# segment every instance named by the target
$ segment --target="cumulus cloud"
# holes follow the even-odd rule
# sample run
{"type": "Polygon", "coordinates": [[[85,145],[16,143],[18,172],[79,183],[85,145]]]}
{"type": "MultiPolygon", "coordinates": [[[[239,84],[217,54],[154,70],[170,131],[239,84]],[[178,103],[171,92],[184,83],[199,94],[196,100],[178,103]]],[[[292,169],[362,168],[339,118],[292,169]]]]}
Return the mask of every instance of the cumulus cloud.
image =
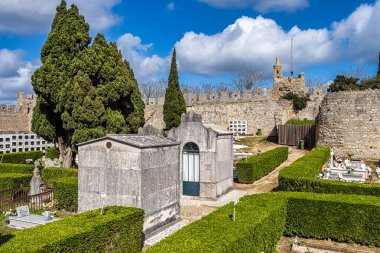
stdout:
{"type": "Polygon", "coordinates": [[[22,91],[29,93],[33,93],[31,82],[31,77],[39,65],[39,62],[25,62],[20,59],[22,54],[20,50],[14,51],[10,51],[6,49],[1,49],[0,52],[0,70],[2,66],[8,65],[7,71],[0,72],[0,103],[3,104],[10,103],[14,103],[16,98],[17,92],[22,91]],[[6,58],[1,57],[2,54],[9,55],[13,55],[6,58]],[[16,52],[14,55],[11,54],[16,52]]]}
{"type": "Polygon", "coordinates": [[[285,69],[289,71],[291,38],[294,38],[294,60],[296,68],[305,67],[324,63],[332,63],[343,60],[352,60],[357,62],[374,64],[377,60],[377,53],[379,49],[378,41],[380,41],[380,30],[378,26],[380,22],[380,0],[373,5],[362,5],[357,9],[346,19],[333,23],[331,28],[301,30],[296,26],[287,31],[273,20],[258,16],[257,18],[241,17],[221,32],[211,35],[201,33],[187,32],[176,44],[178,60],[184,70],[196,74],[215,75],[255,68],[271,71],[268,66],[273,65],[275,57],[279,55],[285,64],[285,69]]]}
{"type": "Polygon", "coordinates": [[[163,71],[167,68],[168,64],[168,58],[163,58],[157,55],[147,56],[147,52],[149,48],[151,48],[154,44],[142,44],[140,37],[127,33],[117,38],[117,46],[121,51],[125,59],[129,61],[130,64],[134,71],[136,78],[140,81],[146,81],[150,79],[154,79],[157,74],[163,71]]]}
{"type": "MultiPolygon", "coordinates": [[[[23,34],[42,33],[47,33],[56,11],[56,7],[60,2],[60,0],[2,0],[0,3],[0,32],[19,33],[23,34]]],[[[85,16],[86,20],[91,26],[91,28],[98,31],[106,29],[121,21],[121,17],[112,12],[113,7],[118,4],[121,0],[82,0],[78,1],[72,0],[67,0],[68,7],[73,3],[77,4],[81,14],[85,16]]]]}
{"type": "Polygon", "coordinates": [[[198,34],[191,32],[186,33],[182,39],[176,43],[178,59],[183,69],[189,72],[210,75],[215,75],[227,72],[234,72],[246,69],[254,68],[265,69],[272,65],[276,56],[283,58],[289,58],[290,52],[290,41],[293,36],[296,49],[294,56],[295,62],[300,65],[305,66],[314,64],[330,60],[336,56],[329,32],[325,29],[315,30],[316,29],[301,30],[297,27],[293,27],[290,31],[286,32],[273,20],[258,16],[257,18],[241,17],[234,24],[230,25],[220,33],[212,35],[198,34]]]}
{"type": "Polygon", "coordinates": [[[269,12],[282,12],[280,11],[290,12],[295,11],[299,9],[302,9],[309,6],[309,1],[307,0],[250,0],[198,0],[204,2],[214,7],[219,8],[252,8],[257,11],[264,13],[269,12]]]}

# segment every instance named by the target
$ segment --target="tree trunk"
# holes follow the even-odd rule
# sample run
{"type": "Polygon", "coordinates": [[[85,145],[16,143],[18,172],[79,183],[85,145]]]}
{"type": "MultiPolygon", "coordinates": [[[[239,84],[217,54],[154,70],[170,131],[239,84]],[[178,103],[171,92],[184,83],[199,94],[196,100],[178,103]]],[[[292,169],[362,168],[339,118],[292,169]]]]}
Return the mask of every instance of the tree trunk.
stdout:
{"type": "Polygon", "coordinates": [[[63,137],[59,137],[58,140],[58,145],[60,152],[60,160],[63,161],[63,167],[66,168],[70,168],[72,167],[73,159],[73,153],[71,148],[68,144],[63,137]]]}

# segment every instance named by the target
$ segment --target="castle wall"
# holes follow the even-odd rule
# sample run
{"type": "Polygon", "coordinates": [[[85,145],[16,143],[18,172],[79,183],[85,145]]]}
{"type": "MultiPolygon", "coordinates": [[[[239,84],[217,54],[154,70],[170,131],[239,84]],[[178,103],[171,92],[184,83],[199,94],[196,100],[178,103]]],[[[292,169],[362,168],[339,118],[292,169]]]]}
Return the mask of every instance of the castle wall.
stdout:
{"type": "Polygon", "coordinates": [[[31,124],[33,107],[35,106],[35,99],[32,95],[28,95],[26,98],[24,93],[21,92],[17,94],[17,105],[0,105],[0,132],[31,132],[31,124]]]}
{"type": "MultiPolygon", "coordinates": [[[[299,112],[295,112],[292,107],[292,102],[285,100],[278,100],[273,97],[273,89],[256,89],[253,91],[249,90],[245,91],[226,92],[222,92],[218,94],[201,94],[185,93],[184,96],[187,103],[187,111],[191,110],[199,114],[201,114],[204,122],[215,124],[225,129],[228,129],[230,120],[247,120],[248,134],[255,134],[257,129],[261,129],[264,135],[275,135],[274,129],[277,124],[284,124],[288,120],[294,118],[305,119],[303,118],[313,119],[317,116],[319,108],[323,95],[317,94],[317,90],[312,92],[311,100],[308,104],[307,108],[299,112]]],[[[157,103],[146,105],[145,112],[145,117],[147,124],[150,124],[157,128],[163,129],[165,126],[163,119],[163,113],[162,104],[157,103]]]]}
{"type": "Polygon", "coordinates": [[[330,146],[338,156],[346,155],[347,152],[352,152],[355,158],[369,158],[378,159],[380,155],[380,90],[370,90],[364,91],[339,92],[329,93],[323,100],[317,122],[317,146],[330,146]]]}

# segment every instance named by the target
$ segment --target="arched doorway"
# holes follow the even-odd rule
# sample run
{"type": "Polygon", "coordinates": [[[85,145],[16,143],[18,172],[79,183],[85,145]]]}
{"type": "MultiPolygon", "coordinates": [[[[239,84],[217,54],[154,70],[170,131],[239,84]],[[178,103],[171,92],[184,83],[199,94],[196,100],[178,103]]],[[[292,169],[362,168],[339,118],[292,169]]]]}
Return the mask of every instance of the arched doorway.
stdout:
{"type": "Polygon", "coordinates": [[[200,190],[199,176],[200,168],[200,154],[199,147],[194,142],[189,142],[184,145],[182,154],[183,186],[183,195],[195,196],[199,196],[200,190]]]}

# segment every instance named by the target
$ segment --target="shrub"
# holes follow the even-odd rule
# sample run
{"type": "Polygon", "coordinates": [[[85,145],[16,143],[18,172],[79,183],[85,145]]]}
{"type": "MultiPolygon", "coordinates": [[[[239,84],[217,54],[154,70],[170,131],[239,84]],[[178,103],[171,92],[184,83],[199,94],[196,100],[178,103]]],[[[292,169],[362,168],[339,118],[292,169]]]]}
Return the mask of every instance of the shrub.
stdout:
{"type": "Polygon", "coordinates": [[[7,173],[0,173],[0,191],[3,190],[7,190],[11,188],[23,185],[24,186],[28,186],[30,183],[32,176],[31,174],[25,174],[7,173]]]}
{"type": "Polygon", "coordinates": [[[11,238],[4,236],[0,237],[0,252],[37,252],[41,253],[56,252],[127,252],[134,253],[141,252],[144,213],[143,209],[111,206],[113,207],[105,207],[101,216],[99,209],[86,212],[41,226],[17,231],[12,234],[11,238]]]}
{"type": "Polygon", "coordinates": [[[286,122],[285,125],[315,125],[315,120],[310,119],[306,119],[306,118],[302,120],[298,119],[291,119],[286,122]]]}
{"type": "Polygon", "coordinates": [[[32,174],[35,167],[34,165],[20,164],[4,163],[0,163],[0,174],[4,173],[8,173],[27,174],[32,174]]]}
{"type": "Polygon", "coordinates": [[[284,169],[279,174],[279,183],[281,191],[300,191],[305,192],[328,193],[354,194],[361,195],[365,195],[380,196],[380,184],[364,184],[318,179],[316,177],[321,171],[323,165],[328,161],[330,154],[329,148],[323,147],[318,147],[313,150],[304,156],[300,158],[284,169]]]}
{"type": "Polygon", "coordinates": [[[272,171],[288,158],[288,147],[279,147],[274,149],[258,155],[250,157],[246,160],[242,160],[238,161],[237,166],[237,174],[239,182],[244,183],[252,183],[257,180],[266,175],[272,171]]]}
{"type": "Polygon", "coordinates": [[[299,95],[295,93],[289,92],[281,98],[288,100],[292,100],[293,104],[293,109],[297,111],[303,110],[303,109],[307,107],[307,102],[310,101],[309,95],[299,95]]]}
{"type": "Polygon", "coordinates": [[[310,193],[300,193],[278,192],[243,197],[236,206],[236,223],[229,217],[232,213],[232,204],[227,205],[180,230],[147,250],[147,253],[198,252],[274,252],[277,241],[282,234],[324,239],[331,238],[344,242],[354,242],[376,246],[380,245],[380,223],[376,222],[380,214],[380,198],[367,196],[314,194],[310,193]]]}
{"type": "Polygon", "coordinates": [[[45,185],[49,188],[53,187],[52,186],[52,181],[58,179],[68,177],[78,177],[78,170],[74,168],[56,168],[52,167],[54,168],[46,168],[41,171],[41,176],[45,185]]]}
{"type": "Polygon", "coordinates": [[[45,156],[50,159],[54,160],[55,158],[59,158],[60,154],[59,148],[55,147],[50,147],[46,148],[45,156]]]}
{"type": "Polygon", "coordinates": [[[20,152],[12,153],[0,154],[0,162],[3,163],[23,164],[25,164],[27,159],[31,159],[34,161],[41,158],[43,154],[42,153],[41,151],[28,151],[26,152],[20,152]]]}
{"type": "Polygon", "coordinates": [[[275,252],[277,242],[283,232],[286,218],[286,201],[282,198],[273,198],[264,193],[259,195],[243,197],[236,206],[236,221],[234,222],[231,217],[233,210],[232,204],[225,205],[212,213],[178,231],[178,232],[160,242],[156,245],[148,249],[147,253],[163,253],[206,252],[275,252]]]}
{"type": "Polygon", "coordinates": [[[52,182],[52,187],[54,196],[55,206],[59,209],[65,209],[71,211],[76,211],[78,208],[78,178],[76,177],[66,177],[68,178],[63,178],[56,180],[52,182]]]}

